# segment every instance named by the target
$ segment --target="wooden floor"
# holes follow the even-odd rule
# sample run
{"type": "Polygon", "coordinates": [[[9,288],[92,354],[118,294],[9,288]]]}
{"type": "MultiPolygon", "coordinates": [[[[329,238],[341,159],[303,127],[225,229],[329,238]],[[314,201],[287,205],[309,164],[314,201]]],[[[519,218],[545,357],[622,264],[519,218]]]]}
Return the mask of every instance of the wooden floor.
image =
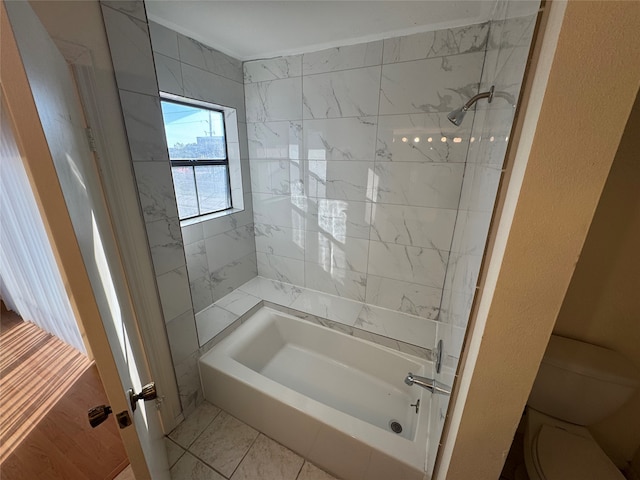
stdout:
{"type": "Polygon", "coordinates": [[[59,480],[89,479],[93,480],[112,479],[129,464],[113,416],[95,429],[90,428],[87,417],[87,410],[96,405],[108,403],[97,369],[83,354],[29,322],[25,322],[13,312],[6,312],[3,304],[0,331],[0,479],[7,480],[39,479],[59,480]]]}

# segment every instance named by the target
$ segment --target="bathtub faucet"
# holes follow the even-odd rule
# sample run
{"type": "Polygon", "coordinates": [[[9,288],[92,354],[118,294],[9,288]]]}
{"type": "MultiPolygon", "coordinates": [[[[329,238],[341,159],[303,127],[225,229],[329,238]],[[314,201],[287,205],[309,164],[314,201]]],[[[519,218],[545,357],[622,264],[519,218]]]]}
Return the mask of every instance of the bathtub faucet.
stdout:
{"type": "Polygon", "coordinates": [[[404,381],[408,385],[410,386],[415,384],[427,389],[428,390],[433,393],[437,393],[445,395],[450,395],[451,391],[450,387],[434,379],[432,379],[415,375],[409,372],[404,381]]]}

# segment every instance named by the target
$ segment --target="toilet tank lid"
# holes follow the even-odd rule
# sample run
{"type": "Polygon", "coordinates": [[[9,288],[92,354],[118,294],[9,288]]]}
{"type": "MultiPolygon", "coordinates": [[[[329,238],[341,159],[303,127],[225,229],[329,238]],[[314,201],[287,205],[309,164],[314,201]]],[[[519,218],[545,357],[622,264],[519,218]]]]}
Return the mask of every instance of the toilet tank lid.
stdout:
{"type": "Polygon", "coordinates": [[[621,355],[613,350],[560,336],[552,335],[543,358],[542,363],[550,365],[600,380],[621,385],[635,387],[639,384],[640,373],[632,364],[621,355]]]}

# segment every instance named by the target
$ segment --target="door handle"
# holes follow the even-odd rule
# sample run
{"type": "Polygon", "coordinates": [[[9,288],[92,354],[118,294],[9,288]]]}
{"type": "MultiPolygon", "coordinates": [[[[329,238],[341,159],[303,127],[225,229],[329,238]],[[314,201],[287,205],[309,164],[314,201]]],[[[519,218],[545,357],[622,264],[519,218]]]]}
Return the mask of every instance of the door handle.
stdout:
{"type": "MultiPolygon", "coordinates": [[[[88,414],[89,423],[93,429],[104,422],[112,412],[111,406],[106,405],[100,405],[89,409],[88,414]]],[[[126,410],[115,415],[120,429],[123,429],[132,424],[131,418],[129,414],[126,410]]]]}
{"type": "Polygon", "coordinates": [[[139,394],[135,394],[133,389],[129,389],[129,394],[130,404],[133,412],[135,412],[139,400],[149,401],[153,400],[157,398],[157,392],[155,382],[151,382],[144,386],[139,394]]]}

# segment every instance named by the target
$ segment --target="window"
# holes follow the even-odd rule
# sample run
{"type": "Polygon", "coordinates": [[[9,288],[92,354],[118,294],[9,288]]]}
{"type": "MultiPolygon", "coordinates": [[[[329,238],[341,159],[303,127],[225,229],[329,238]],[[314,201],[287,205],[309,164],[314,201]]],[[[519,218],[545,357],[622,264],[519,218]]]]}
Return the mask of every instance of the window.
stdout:
{"type": "Polygon", "coordinates": [[[228,155],[224,111],[203,106],[200,101],[197,105],[181,101],[161,99],[161,103],[172,173],[180,220],[190,219],[213,213],[231,209],[232,205],[228,155]]]}

